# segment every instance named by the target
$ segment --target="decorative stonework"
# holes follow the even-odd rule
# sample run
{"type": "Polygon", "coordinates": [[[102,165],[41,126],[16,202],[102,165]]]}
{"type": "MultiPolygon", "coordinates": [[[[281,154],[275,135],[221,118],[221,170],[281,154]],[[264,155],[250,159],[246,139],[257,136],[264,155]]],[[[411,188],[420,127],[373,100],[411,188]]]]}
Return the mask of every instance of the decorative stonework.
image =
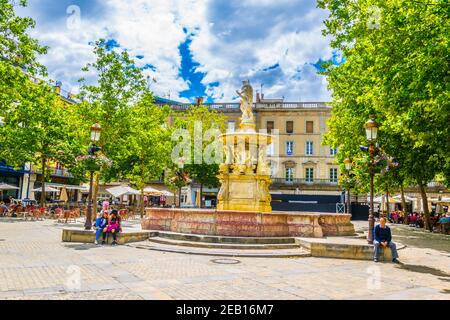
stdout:
{"type": "Polygon", "coordinates": [[[248,81],[244,81],[241,92],[237,92],[242,97],[241,104],[242,117],[239,129],[235,132],[225,134],[220,137],[224,145],[225,163],[220,165],[218,177],[221,185],[218,195],[218,210],[231,210],[265,212],[273,211],[270,204],[271,200],[269,188],[271,182],[270,175],[270,166],[266,157],[267,151],[267,146],[273,141],[270,135],[256,132],[254,118],[252,110],[253,106],[253,89],[248,81]]]}
{"type": "Polygon", "coordinates": [[[183,233],[209,235],[232,236],[281,237],[285,236],[298,237],[312,237],[319,238],[325,236],[339,236],[354,235],[355,231],[353,225],[350,221],[352,215],[344,214],[329,214],[294,212],[263,212],[235,210],[226,210],[226,211],[202,209],[147,208],[145,217],[142,221],[142,230],[155,230],[183,233]]]}

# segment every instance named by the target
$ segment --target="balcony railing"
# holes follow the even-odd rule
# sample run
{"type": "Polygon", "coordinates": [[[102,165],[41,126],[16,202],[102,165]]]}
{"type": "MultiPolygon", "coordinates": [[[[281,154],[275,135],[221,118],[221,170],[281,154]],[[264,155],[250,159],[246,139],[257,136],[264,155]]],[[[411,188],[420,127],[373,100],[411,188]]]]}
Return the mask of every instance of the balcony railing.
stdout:
{"type": "MultiPolygon", "coordinates": [[[[330,109],[332,105],[322,102],[280,102],[276,103],[256,103],[253,108],[257,110],[260,109],[312,109],[323,108],[330,109]]],[[[205,103],[204,106],[206,106],[212,110],[217,110],[225,112],[240,112],[240,103],[205,103]]],[[[186,110],[194,104],[172,104],[174,105],[169,105],[173,110],[177,111],[181,111],[186,110]]]]}
{"type": "MultiPolygon", "coordinates": [[[[72,175],[67,169],[59,167],[51,166],[47,166],[46,169],[47,173],[48,173],[53,176],[62,177],[73,177],[72,175]]],[[[41,172],[40,168],[33,166],[32,168],[32,172],[37,173],[41,173],[41,172]]]]}
{"type": "Polygon", "coordinates": [[[272,185],[279,186],[285,186],[316,185],[338,186],[338,182],[336,180],[328,179],[308,179],[300,178],[302,179],[294,178],[296,179],[287,180],[284,178],[272,178],[272,185]]]}

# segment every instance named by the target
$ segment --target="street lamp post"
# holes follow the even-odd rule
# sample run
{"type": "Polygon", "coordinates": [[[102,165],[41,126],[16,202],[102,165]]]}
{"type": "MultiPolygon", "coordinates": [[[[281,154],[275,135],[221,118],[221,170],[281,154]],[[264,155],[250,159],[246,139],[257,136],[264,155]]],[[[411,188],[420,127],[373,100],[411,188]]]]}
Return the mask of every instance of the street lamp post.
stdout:
{"type": "MultiPolygon", "coordinates": [[[[351,159],[347,158],[344,161],[345,168],[349,177],[351,177],[351,175],[350,171],[352,167],[352,163],[351,159]]],[[[351,214],[351,204],[350,195],[351,197],[350,190],[350,185],[348,185],[347,190],[347,213],[350,214],[351,214]]]]}
{"type": "Polygon", "coordinates": [[[370,210],[368,219],[369,227],[368,233],[367,240],[369,244],[373,244],[374,215],[374,172],[373,153],[375,149],[375,145],[374,144],[377,138],[378,130],[378,125],[373,119],[369,119],[364,126],[366,133],[366,138],[370,143],[369,152],[370,162],[369,166],[370,184],[370,210]]]}
{"type": "MultiPolygon", "coordinates": [[[[90,170],[90,182],[88,200],[88,204],[86,213],[85,230],[91,230],[92,226],[92,212],[93,198],[92,200],[93,194],[93,182],[94,170],[90,170]]],[[[102,149],[96,145],[100,138],[101,130],[101,126],[98,124],[94,124],[91,128],[91,137],[92,145],[88,148],[88,152],[90,155],[94,155],[102,149]]]]}

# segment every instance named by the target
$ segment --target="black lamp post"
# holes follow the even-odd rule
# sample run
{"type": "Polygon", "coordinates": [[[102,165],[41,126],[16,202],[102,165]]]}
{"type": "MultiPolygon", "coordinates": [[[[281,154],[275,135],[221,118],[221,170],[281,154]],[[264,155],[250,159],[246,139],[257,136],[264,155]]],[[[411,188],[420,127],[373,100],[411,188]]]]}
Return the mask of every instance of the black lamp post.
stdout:
{"type": "Polygon", "coordinates": [[[368,151],[370,159],[369,169],[370,181],[370,210],[368,219],[369,225],[367,240],[369,244],[373,244],[374,215],[374,172],[374,159],[373,155],[375,148],[375,142],[377,138],[378,130],[378,124],[373,119],[369,119],[364,126],[366,133],[366,139],[370,142],[370,146],[368,151]]]}
{"type": "MultiPolygon", "coordinates": [[[[350,171],[352,167],[352,163],[351,159],[347,158],[344,161],[345,168],[347,173],[348,177],[351,178],[351,175],[350,171]]],[[[350,185],[348,185],[347,190],[347,213],[350,214],[351,214],[351,202],[350,198],[351,194],[350,193],[350,185]]]]}
{"type": "MultiPolygon", "coordinates": [[[[90,183],[88,199],[88,204],[86,213],[85,230],[91,230],[92,226],[92,204],[93,206],[92,196],[93,182],[94,170],[90,170],[90,183]]],[[[94,124],[91,128],[91,138],[92,144],[88,149],[88,154],[93,155],[97,152],[101,150],[102,149],[95,144],[99,141],[101,132],[101,128],[100,124],[94,124]]]]}

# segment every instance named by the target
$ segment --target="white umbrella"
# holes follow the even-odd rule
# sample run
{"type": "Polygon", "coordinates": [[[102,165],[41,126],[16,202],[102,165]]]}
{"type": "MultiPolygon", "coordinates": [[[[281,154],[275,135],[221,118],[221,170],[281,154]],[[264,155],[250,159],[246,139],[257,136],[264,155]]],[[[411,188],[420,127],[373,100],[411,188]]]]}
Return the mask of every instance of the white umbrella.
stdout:
{"type": "Polygon", "coordinates": [[[147,187],[143,189],[144,193],[151,194],[155,194],[159,195],[163,193],[161,191],[151,187],[147,187]]]}
{"type": "Polygon", "coordinates": [[[175,195],[174,194],[168,191],[164,190],[161,191],[162,195],[163,195],[167,197],[171,197],[175,195]]]}
{"type": "MultiPolygon", "coordinates": [[[[45,186],[44,191],[47,192],[57,192],[60,190],[51,187],[49,186],[45,186]]],[[[35,192],[41,192],[42,190],[42,188],[40,187],[38,188],[36,188],[31,191],[35,192]]]]}
{"type": "Polygon", "coordinates": [[[128,186],[124,186],[123,185],[115,187],[107,189],[106,190],[106,191],[115,197],[118,198],[124,195],[139,195],[140,193],[140,191],[132,188],[128,186]]]}
{"type": "Polygon", "coordinates": [[[0,183],[0,190],[17,190],[20,188],[13,186],[9,185],[4,183],[0,183]]]}
{"type": "Polygon", "coordinates": [[[1,193],[0,202],[3,198],[3,191],[6,190],[17,190],[20,188],[13,186],[3,183],[0,183],[0,195],[1,193]]]}
{"type": "MultiPolygon", "coordinates": [[[[417,199],[415,198],[413,198],[405,195],[405,201],[407,202],[411,202],[417,199]]],[[[394,196],[393,198],[400,201],[401,203],[401,195],[396,195],[398,196],[394,196]]]]}

